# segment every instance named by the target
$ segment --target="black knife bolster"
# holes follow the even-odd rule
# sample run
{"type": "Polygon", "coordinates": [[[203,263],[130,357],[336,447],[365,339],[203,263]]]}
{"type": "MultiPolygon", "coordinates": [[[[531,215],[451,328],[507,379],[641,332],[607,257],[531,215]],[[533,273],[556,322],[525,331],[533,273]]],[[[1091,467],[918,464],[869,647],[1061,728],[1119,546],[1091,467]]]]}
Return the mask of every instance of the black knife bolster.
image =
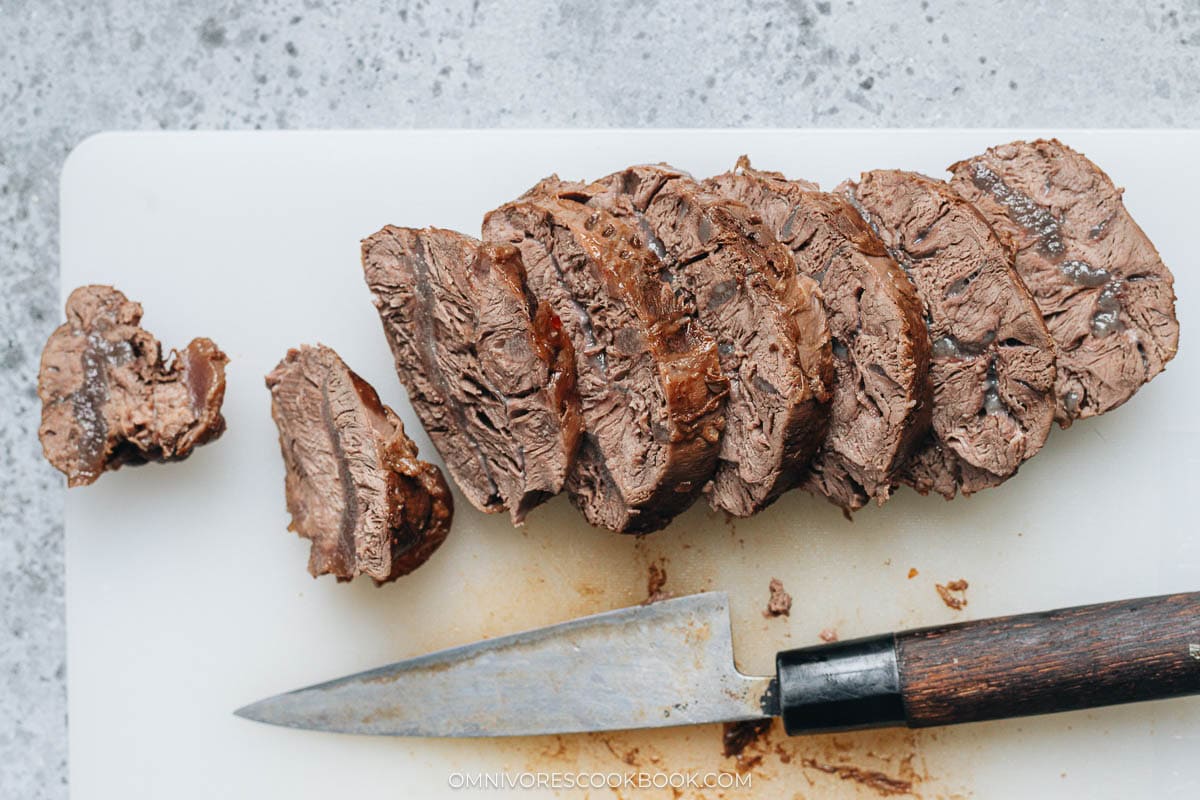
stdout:
{"type": "Polygon", "coordinates": [[[905,724],[904,704],[901,692],[895,635],[877,636],[780,652],[776,658],[780,713],[787,733],[791,735],[901,725],[905,724]]]}

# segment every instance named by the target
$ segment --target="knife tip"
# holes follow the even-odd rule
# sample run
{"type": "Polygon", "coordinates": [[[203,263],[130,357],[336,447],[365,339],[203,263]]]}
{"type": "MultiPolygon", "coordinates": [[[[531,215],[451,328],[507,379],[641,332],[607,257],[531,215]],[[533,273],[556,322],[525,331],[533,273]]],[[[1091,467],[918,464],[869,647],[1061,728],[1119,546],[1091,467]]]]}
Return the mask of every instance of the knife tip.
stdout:
{"type": "Polygon", "coordinates": [[[324,729],[321,725],[315,724],[306,711],[295,709],[293,700],[297,693],[291,693],[266,698],[241,707],[233,711],[233,716],[268,725],[305,729],[315,728],[324,729]]]}
{"type": "Polygon", "coordinates": [[[261,701],[249,704],[236,709],[232,712],[234,716],[253,721],[260,722],[266,721],[263,716],[261,706],[264,704],[261,701]]]}

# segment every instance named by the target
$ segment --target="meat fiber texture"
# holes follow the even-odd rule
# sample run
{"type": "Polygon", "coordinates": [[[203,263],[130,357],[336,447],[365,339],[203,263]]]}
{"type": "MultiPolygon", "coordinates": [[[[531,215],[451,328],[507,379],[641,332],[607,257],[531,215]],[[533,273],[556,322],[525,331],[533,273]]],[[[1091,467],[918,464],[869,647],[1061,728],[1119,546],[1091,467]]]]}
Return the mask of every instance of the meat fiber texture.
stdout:
{"type": "Polygon", "coordinates": [[[1099,415],[1119,406],[1164,368],[1177,351],[1179,330],[1172,276],[1153,245],[1122,203],[1122,192],[1102,170],[1081,154],[1053,139],[1005,144],[950,166],[953,187],[978,208],[994,227],[1011,238],[1016,246],[1015,267],[1031,290],[1058,348],[1056,392],[1056,420],[1065,428],[1075,419],[1099,415]]]}
{"type": "Polygon", "coordinates": [[[160,343],[140,326],[142,307],[111,286],[90,285],[74,289],[66,304],[66,322],[53,332],[42,354],[37,389],[43,405],[39,435],[47,461],[67,476],[69,487],[91,484],[105,471],[128,465],[181,460],[189,456],[195,447],[218,438],[226,428],[221,411],[225,390],[224,368],[229,360],[210,339],[198,338],[164,360],[160,343]]]}
{"type": "Polygon", "coordinates": [[[848,183],[842,188],[908,274],[924,304],[931,343],[931,376],[934,400],[931,440],[914,457],[902,480],[922,492],[935,491],[952,498],[957,490],[967,494],[998,484],[1015,473],[1022,462],[1036,454],[1044,444],[1054,416],[1055,347],[1038,308],[1013,266],[1011,246],[995,233],[978,211],[945,183],[911,172],[881,170],[865,173],[857,184],[848,183]]]}
{"type": "MultiPolygon", "coordinates": [[[[718,466],[706,490],[712,508],[741,518],[756,513],[801,480],[826,431],[833,378],[831,347],[825,312],[816,282],[797,272],[790,253],[744,204],[704,188],[688,175],[663,164],[626,169],[587,185],[559,184],[557,190],[630,223],[659,259],[658,276],[677,297],[694,309],[698,323],[717,341],[722,373],[731,382],[718,466]]],[[[540,190],[554,189],[548,181],[540,190]]]]}
{"type": "Polygon", "coordinates": [[[418,449],[406,435],[400,418],[380,401],[374,389],[347,367],[334,351],[324,346],[303,346],[290,352],[266,378],[286,471],[285,483],[287,507],[293,519],[289,528],[312,542],[308,570],[314,577],[331,573],[343,582],[364,574],[379,584],[390,582],[424,564],[447,537],[453,517],[453,499],[438,467],[418,459],[418,449]]]}
{"type": "Polygon", "coordinates": [[[567,483],[572,500],[592,524],[620,532],[643,533],[659,529],[690,505],[713,474],[725,420],[724,409],[729,384],[720,372],[716,343],[696,324],[693,316],[657,277],[659,261],[633,227],[612,215],[568,198],[540,194],[520,199],[486,215],[483,227],[485,241],[512,244],[520,248],[532,291],[554,308],[573,344],[585,433],[575,467],[567,483]]]}
{"type": "Polygon", "coordinates": [[[882,504],[889,496],[898,473],[928,431],[932,408],[932,389],[929,378],[930,344],[920,299],[906,274],[844,197],[820,191],[815,184],[786,178],[780,173],[753,169],[744,155],[734,170],[707,180],[706,185],[749,206],[778,239],[791,250],[798,271],[820,283],[833,341],[832,354],[836,374],[828,432],[804,482],[807,489],[848,510],[859,509],[873,498],[882,504]]]}
{"type": "Polygon", "coordinates": [[[417,413],[459,487],[472,505],[486,513],[507,509],[513,522],[520,525],[532,508],[561,491],[574,464],[581,423],[572,344],[550,304],[537,301],[529,290],[519,251],[511,245],[483,245],[469,236],[442,229],[415,230],[388,226],[364,241],[362,251],[364,271],[396,362],[397,370],[417,413]]]}

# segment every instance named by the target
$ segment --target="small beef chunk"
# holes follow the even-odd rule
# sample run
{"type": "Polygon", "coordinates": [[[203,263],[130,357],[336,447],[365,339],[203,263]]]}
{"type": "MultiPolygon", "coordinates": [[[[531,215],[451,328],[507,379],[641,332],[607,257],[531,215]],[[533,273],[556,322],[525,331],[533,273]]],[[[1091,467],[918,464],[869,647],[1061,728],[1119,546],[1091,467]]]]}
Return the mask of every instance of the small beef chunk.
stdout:
{"type": "Polygon", "coordinates": [[[717,469],[705,490],[712,508],[739,517],[751,516],[803,479],[807,465],[825,435],[833,378],[829,331],[818,287],[806,276],[798,275],[790,253],[745,205],[700,187],[690,176],[662,165],[632,167],[585,186],[543,183],[539,191],[556,191],[625,221],[659,259],[658,274],[665,287],[695,310],[697,322],[717,341],[721,370],[730,383],[725,426],[717,469]]]}
{"type": "Polygon", "coordinates": [[[821,191],[812,183],[787,179],[780,173],[754,170],[743,155],[734,171],[710,179],[707,184],[749,206],[791,251],[799,271],[820,283],[831,329],[836,376],[829,431],[807,477],[805,487],[849,511],[856,510],[873,498],[882,503],[887,499],[900,469],[929,430],[933,391],[929,379],[930,345],[920,300],[909,278],[845,198],[821,191]]]}
{"type": "Polygon", "coordinates": [[[648,565],[647,598],[643,603],[647,605],[669,599],[673,596],[664,588],[667,581],[666,560],[661,558],[648,565]]]}
{"type": "Polygon", "coordinates": [[[944,604],[953,610],[961,610],[969,604],[966,596],[966,591],[969,587],[969,583],[964,579],[958,579],[944,584],[935,584],[935,588],[944,604]]]}
{"type": "Polygon", "coordinates": [[[1179,334],[1172,275],[1145,234],[1124,208],[1121,190],[1091,161],[1056,140],[1005,144],[951,166],[952,186],[975,205],[996,229],[1011,237],[1016,246],[1015,266],[1034,296],[1058,347],[1055,415],[1060,425],[1067,428],[1074,419],[1095,416],[1119,406],[1163,369],[1176,353],[1179,334]]]}
{"type": "Polygon", "coordinates": [[[183,460],[197,446],[218,438],[226,429],[221,410],[225,389],[224,369],[229,360],[210,339],[196,338],[182,351],[173,351],[169,360],[164,359],[159,341],[139,326],[143,308],[112,287],[93,285],[74,289],[66,304],[67,321],[53,332],[42,354],[37,389],[43,405],[39,435],[47,461],[67,476],[69,487],[91,484],[104,472],[126,465],[183,460]]]}
{"type": "Polygon", "coordinates": [[[912,172],[881,170],[865,173],[858,184],[848,183],[843,189],[911,279],[924,303],[931,345],[931,374],[934,402],[930,447],[937,453],[916,453],[913,464],[936,472],[905,475],[901,479],[923,492],[938,491],[949,499],[958,490],[967,495],[1014,475],[1022,462],[1040,451],[1048,435],[1054,414],[1055,347],[1034,300],[1012,266],[1012,252],[974,207],[944,183],[912,172]]]}
{"type": "Polygon", "coordinates": [[[529,510],[561,491],[574,462],[581,425],[572,346],[552,308],[530,293],[519,251],[510,245],[482,245],[471,237],[442,229],[415,230],[388,226],[364,241],[362,251],[364,270],[400,375],[416,412],[463,493],[476,508],[489,513],[507,509],[514,524],[521,524],[529,510]]]}
{"type": "Polygon", "coordinates": [[[771,578],[769,584],[769,598],[766,608],[763,613],[764,617],[770,617],[789,616],[793,601],[791,595],[786,591],[782,582],[776,578],[771,578]]]}
{"type": "Polygon", "coordinates": [[[644,533],[660,529],[689,505],[712,476],[719,450],[728,382],[721,374],[715,342],[701,330],[688,310],[657,277],[659,262],[627,222],[569,199],[541,194],[520,199],[488,214],[483,225],[485,240],[519,246],[533,291],[557,312],[573,344],[585,434],[567,490],[590,523],[619,532],[644,533]]]}
{"type": "Polygon", "coordinates": [[[340,583],[365,574],[378,585],[394,580],[425,563],[448,535],[453,515],[453,499],[439,468],[417,458],[418,449],[406,435],[400,418],[381,402],[374,389],[345,365],[334,351],[324,346],[303,346],[290,352],[266,378],[286,469],[286,501],[292,520],[289,529],[312,541],[308,571],[314,576],[334,574],[340,583]]]}

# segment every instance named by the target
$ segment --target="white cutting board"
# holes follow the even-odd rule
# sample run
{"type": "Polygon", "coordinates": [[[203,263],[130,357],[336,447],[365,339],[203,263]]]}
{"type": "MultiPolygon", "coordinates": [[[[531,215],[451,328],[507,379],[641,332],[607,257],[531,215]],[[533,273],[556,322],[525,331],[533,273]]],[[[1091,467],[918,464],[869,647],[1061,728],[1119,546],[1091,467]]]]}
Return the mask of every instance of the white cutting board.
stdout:
{"type": "MultiPolygon", "coordinates": [[[[670,592],[722,589],[731,593],[738,660],[744,671],[770,671],[775,649],[815,643],[822,628],[846,638],[910,626],[1200,588],[1200,543],[1194,503],[1200,475],[1200,371],[1189,347],[1198,313],[1195,186],[1200,185],[1200,134],[1190,132],[820,131],[607,131],[115,134],[88,139],[68,159],[62,179],[62,287],[112,282],[146,307],[145,325],[171,347],[208,335],[230,354],[226,435],[181,464],[122,470],[67,494],[66,537],[71,789],[76,798],[451,797],[455,773],[728,771],[717,726],[656,732],[496,741],[429,741],[338,736],[278,729],[234,718],[232,709],[270,694],[437,649],[642,601],[650,561],[665,558],[670,592]],[[307,544],[286,530],[282,465],[262,377],[292,345],[320,341],[332,346],[399,411],[427,457],[436,456],[407,405],[359,271],[358,240],[386,223],[477,231],[482,214],[554,170],[568,178],[596,177],[633,162],[667,160],[700,176],[728,169],[744,151],[760,166],[832,184],[871,167],[903,167],[940,174],[945,165],[998,142],[1035,134],[1056,134],[1092,157],[1127,189],[1127,202],[1176,273],[1184,346],[1166,372],[1116,413],[1053,434],[1045,450],[1004,487],[951,503],[902,491],[887,507],[865,509],[850,523],[825,502],[794,492],[754,520],[730,522],[697,506],[663,532],[641,540],[588,529],[561,497],[533,515],[524,531],[461,502],[449,542],[418,572],[384,588],[311,579],[305,571],[307,544]],[[780,577],[796,599],[790,620],[763,619],[769,578],[780,577]],[[967,610],[955,613],[940,602],[933,584],[959,578],[970,581],[967,610]]],[[[909,779],[920,796],[1195,797],[1200,791],[1200,700],[1192,699],[918,733],[900,731],[787,740],[776,726],[763,761],[748,771],[756,797],[878,796],[838,765],[909,779]]],[[[614,797],[605,788],[563,796],[614,797]]],[[[621,797],[671,797],[624,789],[621,797]]]]}

